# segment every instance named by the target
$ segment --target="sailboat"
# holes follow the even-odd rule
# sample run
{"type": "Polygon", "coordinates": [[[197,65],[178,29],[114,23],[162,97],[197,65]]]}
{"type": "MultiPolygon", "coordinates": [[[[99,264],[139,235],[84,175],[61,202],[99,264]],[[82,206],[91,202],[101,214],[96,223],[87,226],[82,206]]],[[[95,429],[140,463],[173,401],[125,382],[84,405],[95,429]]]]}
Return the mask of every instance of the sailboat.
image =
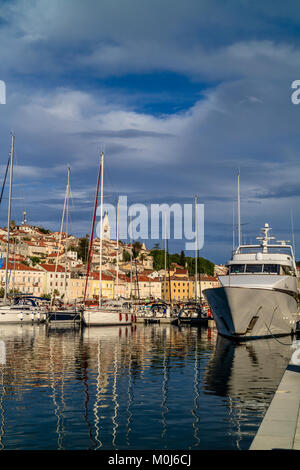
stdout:
{"type": "Polygon", "coordinates": [[[68,166],[67,178],[67,182],[64,205],[62,217],[61,226],[58,249],[56,258],[55,271],[55,275],[58,267],[58,260],[60,247],[61,243],[64,220],[65,210],[66,212],[66,232],[65,261],[65,265],[64,288],[64,305],[60,306],[54,305],[54,294],[52,291],[50,306],[50,310],[47,316],[47,321],[53,323],[57,323],[64,326],[67,324],[75,325],[81,322],[80,311],[77,307],[67,307],[67,264],[68,242],[68,230],[69,208],[70,184],[70,169],[68,166]]]}
{"type": "Polygon", "coordinates": [[[101,151],[101,155],[97,181],[95,203],[91,234],[91,239],[89,251],[87,272],[84,296],[84,305],[82,313],[82,319],[85,326],[96,326],[119,325],[130,325],[133,320],[133,316],[129,309],[121,303],[119,306],[116,302],[107,306],[103,305],[102,298],[102,242],[103,232],[102,228],[103,220],[103,185],[104,163],[104,153],[101,151]],[[101,181],[101,191],[100,196],[101,200],[100,205],[100,248],[99,271],[99,304],[95,306],[86,307],[86,298],[90,267],[93,243],[93,238],[97,208],[100,179],[101,181]]]}
{"type": "Polygon", "coordinates": [[[0,307],[0,324],[15,323],[32,323],[45,321],[46,317],[46,309],[41,299],[33,296],[21,295],[14,299],[13,303],[11,304],[8,299],[9,277],[9,269],[13,267],[13,263],[9,261],[10,230],[11,218],[12,185],[13,181],[14,146],[15,137],[12,133],[10,157],[9,161],[10,167],[9,190],[8,212],[7,235],[7,247],[5,265],[5,289],[3,303],[0,307]]]}
{"type": "Polygon", "coordinates": [[[195,223],[195,287],[195,297],[194,301],[190,301],[185,304],[180,311],[178,315],[178,321],[181,323],[187,323],[196,325],[198,324],[200,325],[207,324],[208,320],[207,314],[203,307],[203,302],[201,286],[201,274],[198,279],[198,238],[197,215],[197,194],[194,199],[195,223]],[[198,282],[199,286],[200,300],[198,297],[198,282]]]}

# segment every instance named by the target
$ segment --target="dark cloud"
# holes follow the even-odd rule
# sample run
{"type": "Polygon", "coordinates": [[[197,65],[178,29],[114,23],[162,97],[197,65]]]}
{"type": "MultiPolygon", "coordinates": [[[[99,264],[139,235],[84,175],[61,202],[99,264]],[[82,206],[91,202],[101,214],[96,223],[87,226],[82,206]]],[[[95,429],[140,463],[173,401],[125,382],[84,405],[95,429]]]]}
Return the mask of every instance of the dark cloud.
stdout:
{"type": "MultiPolygon", "coordinates": [[[[16,132],[16,158],[19,168],[16,174],[16,185],[23,185],[23,199],[14,201],[15,216],[21,218],[24,205],[33,222],[58,228],[63,203],[67,164],[71,166],[72,187],[75,193],[74,230],[85,234],[89,227],[100,152],[105,151],[105,197],[114,202],[119,194],[127,194],[129,203],[191,203],[196,193],[205,205],[205,246],[201,253],[216,261],[224,261],[232,247],[232,225],[238,167],[241,172],[242,214],[245,237],[255,237],[261,226],[268,220],[280,239],[288,232],[290,211],[294,211],[296,247],[300,229],[298,225],[299,145],[300,107],[291,104],[291,81],[299,79],[300,61],[299,29],[300,7],[293,2],[266,1],[262,2],[234,1],[224,2],[191,0],[187,3],[168,0],[164,2],[119,1],[39,0],[15,0],[11,2],[0,2],[0,56],[3,78],[7,83],[7,104],[0,107],[0,137],[2,174],[6,163],[9,150],[11,128],[16,132]],[[159,80],[165,71],[171,86],[159,93],[159,80]],[[118,87],[107,86],[106,77],[118,79],[118,87]],[[164,113],[163,100],[168,102],[168,113],[164,113]],[[151,77],[155,77],[155,94],[151,86],[151,77]],[[151,108],[151,99],[156,101],[155,114],[151,108]],[[184,101],[185,88],[189,99],[184,101]]],[[[5,202],[1,209],[0,222],[5,225],[5,202]]],[[[170,249],[180,250],[179,242],[170,243],[170,249]]]]}

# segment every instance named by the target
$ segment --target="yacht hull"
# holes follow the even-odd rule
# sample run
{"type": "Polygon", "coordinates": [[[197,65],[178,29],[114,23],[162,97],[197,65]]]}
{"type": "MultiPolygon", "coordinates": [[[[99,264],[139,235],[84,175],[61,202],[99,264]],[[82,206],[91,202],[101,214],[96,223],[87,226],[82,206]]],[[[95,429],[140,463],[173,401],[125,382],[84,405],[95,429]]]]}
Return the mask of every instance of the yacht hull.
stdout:
{"type": "Polygon", "coordinates": [[[206,289],[204,293],[212,309],[217,328],[219,333],[224,336],[239,340],[260,338],[264,337],[288,335],[295,332],[297,319],[298,315],[297,310],[297,302],[292,292],[285,292],[277,290],[248,287],[228,287],[206,289]]]}
{"type": "Polygon", "coordinates": [[[31,323],[29,324],[36,323],[40,323],[46,321],[46,315],[44,312],[36,311],[25,311],[21,309],[14,311],[8,308],[0,308],[0,324],[16,324],[31,323]]]}
{"type": "Polygon", "coordinates": [[[87,309],[83,311],[83,323],[87,326],[107,326],[124,325],[128,325],[132,324],[133,320],[133,314],[119,311],[114,311],[102,309],[87,309]]]}

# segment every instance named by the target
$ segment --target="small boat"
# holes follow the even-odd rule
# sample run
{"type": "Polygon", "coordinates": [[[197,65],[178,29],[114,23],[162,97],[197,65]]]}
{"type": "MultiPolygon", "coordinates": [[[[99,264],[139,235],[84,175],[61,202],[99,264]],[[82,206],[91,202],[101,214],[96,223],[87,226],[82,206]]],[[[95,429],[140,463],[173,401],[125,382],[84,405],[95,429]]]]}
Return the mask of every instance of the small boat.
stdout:
{"type": "Polygon", "coordinates": [[[54,305],[52,309],[48,312],[47,317],[47,322],[50,323],[70,324],[72,325],[81,323],[81,316],[82,308],[79,306],[66,306],[62,304],[58,305],[54,305]]]}
{"type": "Polygon", "coordinates": [[[207,311],[202,304],[194,302],[190,302],[182,306],[178,315],[178,322],[180,323],[199,324],[203,324],[207,323],[209,317],[207,311]]]}
{"type": "Polygon", "coordinates": [[[47,315],[47,309],[43,299],[38,297],[23,295],[25,296],[19,296],[14,299],[12,304],[0,305],[0,323],[40,323],[46,321],[47,315]]]}
{"type": "Polygon", "coordinates": [[[142,306],[138,309],[137,314],[137,321],[141,321],[149,323],[153,322],[158,323],[170,323],[177,322],[177,311],[173,307],[168,304],[164,302],[151,304],[142,306]]]}
{"type": "Polygon", "coordinates": [[[131,325],[134,321],[134,316],[127,308],[119,307],[114,307],[104,306],[99,308],[99,305],[94,305],[96,306],[85,307],[83,311],[83,322],[85,326],[112,326],[131,325]]]}

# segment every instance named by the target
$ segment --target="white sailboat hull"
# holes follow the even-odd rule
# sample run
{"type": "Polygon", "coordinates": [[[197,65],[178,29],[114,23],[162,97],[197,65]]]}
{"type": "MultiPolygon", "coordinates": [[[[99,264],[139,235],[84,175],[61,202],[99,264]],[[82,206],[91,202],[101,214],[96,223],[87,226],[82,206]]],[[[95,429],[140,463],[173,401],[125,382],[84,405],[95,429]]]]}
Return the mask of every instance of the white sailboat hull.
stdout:
{"type": "Polygon", "coordinates": [[[297,302],[293,291],[285,291],[254,287],[248,287],[226,286],[221,288],[205,289],[204,293],[212,309],[218,331],[221,335],[237,339],[254,339],[263,337],[288,335],[295,331],[298,314],[297,302]]]}
{"type": "Polygon", "coordinates": [[[134,316],[130,313],[123,312],[117,310],[95,309],[85,309],[83,312],[83,323],[87,326],[105,326],[124,325],[128,325],[132,324],[134,316]]]}
{"type": "Polygon", "coordinates": [[[13,324],[34,323],[40,323],[46,321],[46,314],[44,311],[36,310],[12,309],[8,307],[0,307],[0,324],[8,324],[15,323],[13,324]]]}

